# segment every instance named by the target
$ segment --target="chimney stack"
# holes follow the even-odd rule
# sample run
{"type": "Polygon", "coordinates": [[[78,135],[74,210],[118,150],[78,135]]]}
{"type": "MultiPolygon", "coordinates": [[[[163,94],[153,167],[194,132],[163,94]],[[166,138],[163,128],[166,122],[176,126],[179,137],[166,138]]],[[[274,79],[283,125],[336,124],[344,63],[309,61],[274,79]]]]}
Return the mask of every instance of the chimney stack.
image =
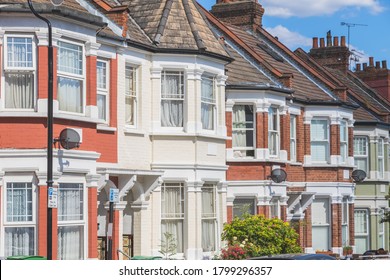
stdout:
{"type": "Polygon", "coordinates": [[[313,40],[313,44],[312,48],[314,49],[318,48],[318,37],[314,37],[313,40]]]}
{"type": "Polygon", "coordinates": [[[216,4],[212,6],[211,13],[220,20],[237,26],[242,26],[251,30],[254,30],[262,26],[262,19],[264,12],[264,8],[259,4],[257,0],[218,0],[216,4]]]}
{"type": "Polygon", "coordinates": [[[387,62],[388,61],[384,60],[382,62],[382,69],[386,69],[387,71],[387,62]]]}
{"type": "Polygon", "coordinates": [[[361,71],[361,65],[362,64],[358,63],[356,65],[356,70],[357,72],[361,71]]]}

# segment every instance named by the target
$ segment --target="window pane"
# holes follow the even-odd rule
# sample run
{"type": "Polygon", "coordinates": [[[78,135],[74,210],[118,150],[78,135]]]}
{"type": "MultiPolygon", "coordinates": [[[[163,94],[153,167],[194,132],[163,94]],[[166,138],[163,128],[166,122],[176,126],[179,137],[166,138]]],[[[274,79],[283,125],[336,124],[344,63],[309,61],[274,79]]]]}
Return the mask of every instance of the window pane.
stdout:
{"type": "Polygon", "coordinates": [[[97,88],[100,89],[107,89],[107,71],[106,62],[101,61],[97,61],[97,88]]]}
{"type": "Polygon", "coordinates": [[[34,74],[29,72],[20,72],[16,73],[5,73],[5,107],[15,109],[30,109],[34,108],[34,74]]]}
{"type": "Polygon", "coordinates": [[[174,72],[164,71],[162,74],[162,81],[161,90],[162,94],[161,99],[161,125],[164,127],[183,127],[183,117],[184,95],[183,72],[174,72]]]}
{"type": "Polygon", "coordinates": [[[313,143],[312,141],[311,146],[311,155],[312,161],[325,161],[327,160],[328,150],[328,143],[315,142],[313,143]]]}
{"type": "Polygon", "coordinates": [[[58,221],[79,221],[83,220],[83,184],[64,183],[60,183],[58,190],[58,221]]]}
{"type": "Polygon", "coordinates": [[[325,225],[329,224],[329,200],[324,198],[324,199],[318,198],[320,199],[315,199],[312,204],[312,219],[313,225],[325,225]]]}
{"type": "Polygon", "coordinates": [[[7,37],[7,66],[10,67],[33,67],[32,41],[32,38],[12,37],[7,37]]]}
{"type": "Polygon", "coordinates": [[[107,96],[98,94],[97,97],[98,114],[98,118],[104,120],[106,120],[107,116],[106,107],[107,109],[106,101],[106,97],[107,96]]]}
{"type": "Polygon", "coordinates": [[[64,72],[72,74],[81,75],[83,74],[83,56],[82,47],[77,45],[72,44],[65,42],[59,41],[58,44],[59,48],[58,49],[58,70],[64,72]]]}
{"type": "Polygon", "coordinates": [[[329,244],[329,226],[314,226],[313,224],[312,231],[312,239],[313,249],[316,250],[324,250],[326,251],[330,249],[329,244]]]}
{"type": "Polygon", "coordinates": [[[58,248],[57,258],[60,260],[80,260],[84,258],[84,231],[83,226],[58,226],[58,241],[57,250],[58,248]]]}
{"type": "Polygon", "coordinates": [[[216,221],[213,219],[209,220],[202,220],[202,248],[204,252],[216,251],[215,250],[215,236],[216,232],[215,231],[216,225],[216,221]]]}
{"type": "Polygon", "coordinates": [[[32,206],[32,183],[7,183],[7,221],[11,222],[32,221],[33,219],[32,215],[33,211],[32,206]]]}
{"type": "Polygon", "coordinates": [[[82,81],[70,78],[58,77],[58,95],[59,109],[62,111],[81,113],[83,112],[83,108],[82,81]]]}
{"type": "Polygon", "coordinates": [[[202,127],[203,129],[212,130],[214,129],[215,107],[215,96],[214,77],[202,76],[201,87],[201,117],[202,127]]]}
{"type": "Polygon", "coordinates": [[[327,125],[328,127],[328,122],[325,120],[312,120],[311,123],[310,132],[311,130],[311,140],[328,140],[328,130],[327,125]]]}
{"type": "Polygon", "coordinates": [[[136,93],[136,70],[135,68],[128,65],[127,64],[125,71],[125,118],[126,124],[130,125],[134,125],[135,123],[136,105],[137,98],[136,93]]]}
{"type": "Polygon", "coordinates": [[[253,199],[235,199],[233,203],[233,217],[242,217],[242,215],[246,213],[252,215],[256,214],[255,213],[255,200],[253,199]]]}
{"type": "Polygon", "coordinates": [[[5,230],[5,239],[4,237],[5,245],[4,252],[5,256],[29,255],[35,255],[35,244],[34,227],[6,227],[5,230]]]}
{"type": "Polygon", "coordinates": [[[367,138],[365,137],[354,137],[354,155],[367,155],[367,138]]]}

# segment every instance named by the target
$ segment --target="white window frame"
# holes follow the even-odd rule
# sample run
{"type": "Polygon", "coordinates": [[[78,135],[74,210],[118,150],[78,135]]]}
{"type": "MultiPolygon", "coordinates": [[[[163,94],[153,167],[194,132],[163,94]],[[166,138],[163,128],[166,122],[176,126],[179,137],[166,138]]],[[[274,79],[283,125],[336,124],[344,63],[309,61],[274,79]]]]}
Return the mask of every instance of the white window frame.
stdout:
{"type": "Polygon", "coordinates": [[[35,36],[30,34],[14,34],[10,33],[4,35],[3,46],[3,73],[1,77],[1,90],[4,94],[3,93],[1,97],[2,101],[2,107],[4,111],[34,111],[36,106],[37,92],[37,76],[36,45],[35,36]],[[5,90],[6,88],[5,81],[6,83],[6,74],[9,73],[13,74],[22,73],[31,73],[33,76],[33,83],[32,96],[33,100],[31,108],[6,108],[5,90]],[[27,38],[31,39],[32,49],[32,67],[8,66],[8,38],[27,38]]]}
{"type": "Polygon", "coordinates": [[[0,188],[3,192],[2,196],[2,214],[3,216],[0,220],[1,227],[0,236],[0,255],[5,256],[5,234],[6,228],[33,228],[34,240],[34,244],[32,249],[34,254],[36,254],[38,242],[37,227],[37,203],[36,205],[37,199],[36,190],[37,186],[35,181],[32,178],[32,176],[26,175],[21,175],[10,178],[4,178],[4,184],[2,188],[0,188]],[[31,221],[7,221],[7,189],[9,184],[20,183],[31,184],[32,213],[32,217],[31,221]]]}
{"type": "Polygon", "coordinates": [[[377,159],[377,169],[378,179],[382,179],[384,178],[385,166],[385,162],[384,158],[385,152],[384,138],[380,137],[378,140],[377,159]]]}
{"type": "Polygon", "coordinates": [[[296,162],[297,160],[297,119],[297,115],[290,115],[290,161],[292,162],[296,162]]]}
{"type": "Polygon", "coordinates": [[[317,163],[329,163],[330,157],[330,127],[329,120],[325,118],[314,118],[311,120],[310,131],[310,142],[311,154],[311,158],[312,162],[317,163]],[[323,139],[319,139],[313,138],[312,124],[316,121],[326,122],[326,134],[327,138],[323,139]],[[325,148],[325,160],[317,161],[313,160],[313,155],[312,146],[316,143],[322,143],[326,145],[325,148]]]}
{"type": "Polygon", "coordinates": [[[160,108],[161,112],[160,117],[161,121],[160,122],[162,128],[172,130],[183,130],[186,122],[186,75],[184,70],[171,69],[164,69],[161,73],[161,94],[160,99],[161,97],[160,108]],[[181,125],[173,126],[163,125],[162,116],[163,109],[162,107],[163,101],[177,101],[181,102],[183,107],[182,115],[182,121],[181,125]],[[166,77],[171,75],[179,76],[178,92],[172,94],[167,92],[168,96],[164,97],[163,86],[164,81],[166,77]]]}
{"type": "Polygon", "coordinates": [[[387,223],[380,223],[380,221],[383,216],[385,212],[385,209],[381,208],[380,208],[378,212],[378,244],[377,248],[385,248],[385,237],[386,239],[385,230],[385,224],[387,223]],[[381,241],[382,239],[382,243],[381,241]]]}
{"type": "Polygon", "coordinates": [[[57,99],[59,103],[59,108],[61,107],[58,96],[59,94],[59,79],[62,78],[80,81],[82,87],[80,92],[81,96],[81,112],[75,112],[58,109],[62,113],[77,115],[85,115],[86,99],[86,68],[85,47],[83,44],[68,40],[64,39],[60,39],[57,44],[58,48],[57,61],[57,82],[57,95],[57,99]],[[60,55],[60,43],[65,43],[81,47],[82,67],[82,74],[77,74],[61,71],[59,66],[60,60],[58,56],[60,55]]]}
{"type": "Polygon", "coordinates": [[[203,74],[201,79],[201,90],[203,90],[203,85],[204,87],[203,81],[207,80],[212,82],[212,86],[213,96],[212,100],[204,98],[202,92],[201,95],[201,107],[202,109],[202,105],[211,106],[212,108],[212,125],[211,129],[207,128],[204,127],[203,120],[203,112],[201,108],[201,117],[202,129],[205,130],[210,131],[214,131],[216,130],[217,120],[217,110],[216,87],[216,80],[215,76],[208,74],[203,74]]]}
{"type": "Polygon", "coordinates": [[[271,106],[268,111],[268,144],[269,156],[272,157],[277,157],[279,156],[280,146],[280,116],[279,111],[277,107],[271,106]],[[272,149],[272,146],[274,146],[274,149],[272,149]],[[271,140],[273,139],[274,141],[271,140]]]}
{"type": "Polygon", "coordinates": [[[164,221],[181,221],[182,223],[182,241],[181,239],[182,247],[182,251],[178,250],[177,254],[183,254],[185,249],[185,217],[186,213],[185,209],[186,205],[185,198],[185,192],[184,183],[178,182],[164,182],[161,186],[161,237],[164,238],[164,233],[162,230],[162,225],[164,221]],[[164,213],[164,204],[165,202],[164,197],[165,189],[167,188],[176,188],[180,190],[180,211],[177,213],[164,213]]]}
{"type": "Polygon", "coordinates": [[[270,202],[270,217],[273,218],[281,218],[281,206],[279,197],[273,197],[270,202]]]}
{"type": "Polygon", "coordinates": [[[327,230],[327,234],[328,238],[327,243],[328,248],[314,248],[314,241],[313,244],[313,249],[320,249],[327,250],[330,248],[331,244],[331,211],[331,206],[330,199],[326,197],[316,197],[316,199],[312,202],[314,203],[317,201],[325,201],[324,204],[325,202],[327,208],[326,217],[326,222],[322,223],[315,220],[316,214],[314,209],[312,207],[312,226],[313,230],[316,228],[326,228],[327,230]]]}
{"type": "MultiPolygon", "coordinates": [[[[203,252],[208,252],[215,251],[217,248],[217,208],[216,210],[217,205],[216,186],[215,184],[204,184],[201,189],[202,193],[206,190],[211,190],[212,193],[213,211],[212,213],[206,213],[205,214],[204,209],[202,204],[202,223],[206,221],[212,222],[213,223],[214,233],[213,239],[212,243],[213,243],[211,248],[204,248],[203,240],[203,236],[202,239],[202,246],[203,252]]],[[[203,234],[203,224],[202,226],[202,236],[203,234]]],[[[203,199],[201,203],[204,203],[203,199]]]]}
{"type": "Polygon", "coordinates": [[[343,197],[342,202],[342,219],[341,223],[342,229],[342,245],[345,246],[349,246],[349,206],[348,199],[347,197],[343,197]]]}
{"type": "MultiPolygon", "coordinates": [[[[355,208],[354,211],[355,229],[354,228],[355,236],[355,243],[356,245],[356,240],[357,238],[361,238],[365,240],[366,245],[364,246],[366,247],[365,250],[369,250],[370,248],[370,222],[369,209],[363,208],[355,208]],[[355,217],[357,211],[364,212],[365,219],[366,225],[366,231],[364,232],[359,232],[356,230],[356,226],[358,225],[356,222],[356,215],[355,217]]],[[[363,252],[357,252],[360,253],[365,253],[363,252]]]]}
{"type": "MultiPolygon", "coordinates": [[[[103,118],[98,118],[104,121],[105,123],[109,123],[110,118],[110,62],[109,60],[99,59],[101,58],[97,59],[97,64],[96,68],[98,69],[98,64],[102,62],[105,66],[105,87],[100,87],[99,84],[99,73],[97,70],[97,105],[98,103],[98,99],[99,95],[105,97],[105,117],[103,118]]],[[[98,106],[98,110],[100,109],[98,106]]]]}
{"type": "Polygon", "coordinates": [[[125,84],[125,92],[124,90],[125,98],[125,125],[132,128],[136,128],[138,126],[137,122],[138,122],[138,72],[138,66],[134,65],[130,63],[126,63],[125,68],[125,80],[127,80],[128,70],[133,77],[132,78],[133,82],[132,89],[127,88],[126,83],[125,84]],[[126,119],[128,107],[127,109],[127,99],[131,99],[129,100],[132,101],[133,105],[133,118],[132,123],[127,121],[126,119]]]}
{"type": "Polygon", "coordinates": [[[365,171],[368,178],[370,174],[369,157],[369,138],[366,136],[355,135],[357,136],[354,136],[354,155],[355,163],[356,167],[360,169],[356,164],[356,160],[364,160],[366,163],[367,168],[365,171]],[[359,143],[363,141],[365,143],[359,143]],[[364,150],[365,148],[365,152],[364,154],[364,150]],[[359,154],[356,153],[359,152],[359,154]]]}
{"type": "MultiPolygon", "coordinates": [[[[85,259],[88,253],[87,248],[87,225],[86,223],[87,219],[86,215],[88,215],[87,206],[87,191],[86,187],[85,182],[80,182],[80,180],[70,180],[70,178],[65,178],[59,182],[58,189],[58,204],[60,204],[60,198],[62,185],[71,184],[79,185],[80,190],[80,185],[83,193],[80,198],[80,202],[82,202],[82,219],[62,220],[59,218],[60,212],[58,209],[58,221],[57,228],[64,227],[80,227],[83,229],[80,238],[80,248],[82,248],[82,254],[81,259],[85,259]]],[[[58,249],[58,254],[61,252],[58,249]]],[[[60,259],[58,255],[57,258],[60,259]]]]}
{"type": "MultiPolygon", "coordinates": [[[[232,139],[232,144],[233,154],[234,158],[254,158],[255,156],[256,144],[256,132],[257,134],[256,125],[256,111],[253,105],[254,104],[242,104],[238,103],[233,106],[232,115],[232,133],[233,135],[235,131],[253,131],[252,140],[253,146],[236,146],[234,145],[234,141],[232,139]],[[247,107],[252,110],[252,116],[253,120],[251,128],[247,128],[248,120],[245,124],[245,128],[235,128],[235,124],[234,119],[235,119],[234,112],[234,107],[237,106],[245,106],[245,113],[247,107]],[[253,157],[251,154],[250,156],[246,155],[247,151],[252,152],[253,152],[253,157]],[[246,152],[244,156],[241,152],[246,152]]],[[[231,136],[234,137],[234,135],[231,136]]],[[[246,136],[245,139],[247,139],[246,136]]]]}
{"type": "Polygon", "coordinates": [[[340,155],[341,163],[347,163],[348,157],[348,123],[346,120],[342,120],[340,123],[340,155]],[[345,135],[345,139],[343,139],[342,135],[345,135]],[[343,152],[344,150],[344,154],[343,156],[343,152]]]}

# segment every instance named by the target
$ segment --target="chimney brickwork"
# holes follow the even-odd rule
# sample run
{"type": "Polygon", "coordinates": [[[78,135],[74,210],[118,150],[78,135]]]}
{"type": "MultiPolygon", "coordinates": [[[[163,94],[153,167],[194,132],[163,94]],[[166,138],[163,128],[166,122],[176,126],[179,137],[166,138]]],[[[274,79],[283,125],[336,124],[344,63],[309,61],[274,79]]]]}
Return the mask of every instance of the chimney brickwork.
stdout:
{"type": "Polygon", "coordinates": [[[374,65],[374,58],[370,56],[369,60],[369,64],[363,62],[363,67],[361,64],[357,64],[355,74],[368,85],[379,93],[388,100],[390,101],[390,71],[387,67],[387,61],[381,61],[383,62],[376,61],[374,65]]]}
{"type": "Polygon", "coordinates": [[[326,40],[325,42],[325,38],[320,38],[320,45],[318,45],[318,38],[313,38],[313,44],[312,48],[309,53],[310,56],[317,61],[321,65],[337,69],[345,73],[347,72],[349,65],[349,60],[350,52],[348,48],[345,43],[345,36],[341,36],[341,40],[337,37],[332,37],[330,30],[327,34],[326,40]]]}
{"type": "Polygon", "coordinates": [[[264,8],[259,4],[257,0],[217,0],[216,5],[212,6],[211,13],[220,20],[227,23],[238,26],[243,26],[253,30],[257,28],[262,26],[262,17],[264,13],[264,8]]]}

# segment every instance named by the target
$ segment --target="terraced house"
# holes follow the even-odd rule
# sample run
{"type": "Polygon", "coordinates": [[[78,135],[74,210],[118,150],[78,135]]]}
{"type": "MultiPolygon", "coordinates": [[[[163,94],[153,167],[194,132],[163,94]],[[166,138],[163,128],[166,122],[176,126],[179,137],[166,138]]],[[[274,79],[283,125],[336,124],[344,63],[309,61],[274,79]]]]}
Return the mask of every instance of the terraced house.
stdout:
{"type": "MultiPolygon", "coordinates": [[[[348,69],[348,52],[343,36],[341,42],[326,46],[316,40],[309,54],[300,49],[293,52],[262,28],[263,7],[256,1],[216,1],[210,14],[193,0],[67,0],[57,8],[48,0],[32,0],[35,9],[52,23],[54,54],[54,137],[59,138],[63,129],[73,129],[80,138],[80,147],[68,151],[56,143],[53,154],[53,181],[58,193],[58,208],[52,208],[52,254],[54,259],[105,259],[110,254],[114,260],[136,255],[158,256],[164,233],[171,233],[176,243],[178,259],[209,259],[224,246],[220,239],[223,224],[246,211],[290,221],[299,233],[301,246],[307,251],[328,250],[341,254],[343,245],[353,245],[356,252],[382,247],[389,249],[388,225],[378,224],[381,213],[389,209],[384,197],[389,188],[388,161],[388,122],[389,102],[379,95],[373,84],[367,85],[348,69]],[[356,184],[351,177],[354,169],[364,170],[367,174],[365,181],[356,184]],[[118,200],[110,214],[109,207],[111,189],[118,190],[118,200]],[[345,55],[340,66],[328,62],[341,54],[345,55]],[[340,53],[329,57],[329,49],[340,53]],[[109,240],[112,250],[107,253],[109,240]]],[[[48,191],[47,174],[48,49],[49,39],[47,24],[33,16],[25,0],[2,0],[0,8],[0,256],[47,254],[48,191]]]]}

